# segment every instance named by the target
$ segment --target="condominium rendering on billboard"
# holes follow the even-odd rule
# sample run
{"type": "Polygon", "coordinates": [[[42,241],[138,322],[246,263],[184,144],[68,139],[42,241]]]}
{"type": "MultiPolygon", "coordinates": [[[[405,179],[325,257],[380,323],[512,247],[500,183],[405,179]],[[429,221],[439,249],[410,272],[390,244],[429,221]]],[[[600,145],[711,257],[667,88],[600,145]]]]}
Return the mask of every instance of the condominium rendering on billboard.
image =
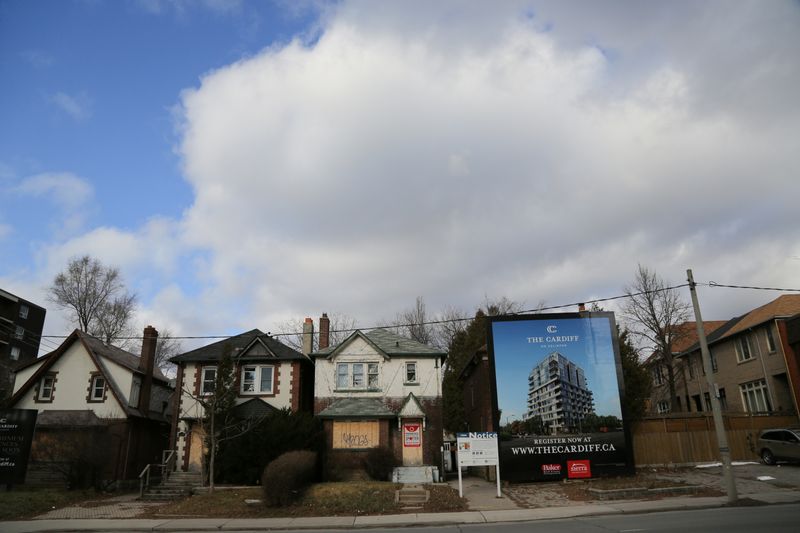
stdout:
{"type": "Polygon", "coordinates": [[[533,368],[528,378],[529,384],[526,418],[540,417],[544,425],[552,432],[581,430],[581,422],[587,414],[594,412],[593,395],[587,386],[584,370],[558,352],[552,352],[533,368]]]}

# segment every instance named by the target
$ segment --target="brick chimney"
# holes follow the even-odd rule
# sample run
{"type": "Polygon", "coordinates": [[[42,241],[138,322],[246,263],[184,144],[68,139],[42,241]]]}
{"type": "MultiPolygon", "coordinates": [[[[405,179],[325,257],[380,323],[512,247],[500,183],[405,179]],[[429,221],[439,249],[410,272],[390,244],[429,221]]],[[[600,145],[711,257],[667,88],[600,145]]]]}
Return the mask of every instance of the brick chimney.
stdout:
{"type": "Polygon", "coordinates": [[[302,342],[302,351],[305,355],[309,355],[313,350],[313,340],[314,326],[312,318],[306,317],[303,325],[302,342]]]}
{"type": "Polygon", "coordinates": [[[322,315],[319,320],[319,350],[329,347],[330,321],[326,313],[322,313],[322,315]]]}
{"type": "Polygon", "coordinates": [[[586,311],[585,304],[583,303],[579,303],[578,306],[578,311],[580,312],[584,312],[586,311]]]}
{"type": "Polygon", "coordinates": [[[158,333],[154,327],[148,325],[144,330],[140,361],[139,364],[139,370],[144,373],[142,380],[139,397],[138,408],[145,416],[149,413],[151,390],[152,392],[153,375],[155,360],[155,356],[158,333]]]}

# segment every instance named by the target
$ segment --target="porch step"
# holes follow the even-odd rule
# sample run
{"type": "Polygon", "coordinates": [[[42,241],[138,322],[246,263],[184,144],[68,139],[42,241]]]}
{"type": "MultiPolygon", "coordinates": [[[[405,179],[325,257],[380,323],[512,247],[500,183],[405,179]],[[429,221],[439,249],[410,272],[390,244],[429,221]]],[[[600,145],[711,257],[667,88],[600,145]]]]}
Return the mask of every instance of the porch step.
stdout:
{"type": "Polygon", "coordinates": [[[191,495],[196,488],[202,486],[202,480],[200,472],[172,472],[169,477],[157,485],[153,485],[146,489],[144,493],[140,499],[150,501],[167,501],[182,498],[191,495]]]}
{"type": "Polygon", "coordinates": [[[439,475],[438,468],[433,466],[421,466],[417,467],[398,467],[394,468],[392,476],[392,481],[396,483],[414,484],[432,483],[439,480],[439,475]]]}
{"type": "Polygon", "coordinates": [[[405,485],[395,493],[395,501],[407,509],[421,509],[425,503],[429,500],[430,492],[419,485],[405,485]]]}

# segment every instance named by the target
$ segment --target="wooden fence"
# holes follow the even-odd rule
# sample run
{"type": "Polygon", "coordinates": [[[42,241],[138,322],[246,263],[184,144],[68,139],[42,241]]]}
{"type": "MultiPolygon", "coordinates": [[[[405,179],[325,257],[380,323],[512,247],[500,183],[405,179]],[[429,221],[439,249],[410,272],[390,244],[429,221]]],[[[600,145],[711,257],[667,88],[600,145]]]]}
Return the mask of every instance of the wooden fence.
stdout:
{"type": "MultiPolygon", "coordinates": [[[[632,437],[636,467],[674,465],[686,465],[720,460],[713,419],[710,415],[698,414],[684,414],[644,419],[632,424],[632,437]]],[[[723,414],[732,459],[738,461],[751,461],[759,458],[756,442],[759,432],[763,429],[775,427],[798,427],[798,416],[792,412],[766,415],[734,414],[723,414]]]]}

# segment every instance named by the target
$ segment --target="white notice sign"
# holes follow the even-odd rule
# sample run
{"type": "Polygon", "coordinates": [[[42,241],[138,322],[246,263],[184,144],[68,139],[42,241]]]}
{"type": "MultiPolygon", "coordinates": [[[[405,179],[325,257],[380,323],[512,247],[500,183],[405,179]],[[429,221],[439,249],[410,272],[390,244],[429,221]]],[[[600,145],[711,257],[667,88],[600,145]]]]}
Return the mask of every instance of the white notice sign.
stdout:
{"type": "Polygon", "coordinates": [[[499,464],[498,443],[497,433],[493,432],[474,432],[470,433],[461,433],[457,434],[457,453],[458,461],[461,466],[482,466],[495,465],[499,464]]]}

